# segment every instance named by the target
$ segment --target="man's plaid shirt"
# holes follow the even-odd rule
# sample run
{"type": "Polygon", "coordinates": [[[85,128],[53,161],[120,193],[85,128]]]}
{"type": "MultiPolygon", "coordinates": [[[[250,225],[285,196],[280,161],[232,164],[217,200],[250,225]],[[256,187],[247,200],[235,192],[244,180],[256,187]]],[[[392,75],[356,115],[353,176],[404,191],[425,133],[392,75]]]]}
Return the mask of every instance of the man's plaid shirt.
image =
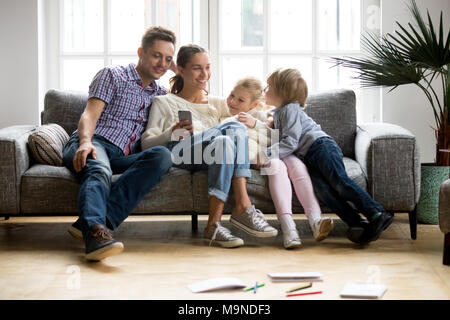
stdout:
{"type": "Polygon", "coordinates": [[[151,105],[155,96],[166,94],[166,89],[160,86],[154,81],[147,87],[143,89],[141,79],[135,68],[134,63],[127,66],[106,67],[97,73],[89,87],[89,94],[88,98],[98,98],[105,102],[105,106],[96,126],[94,134],[100,135],[121,149],[125,155],[132,153],[138,152],[140,148],[139,140],[146,127],[148,121],[148,117],[151,105]]]}

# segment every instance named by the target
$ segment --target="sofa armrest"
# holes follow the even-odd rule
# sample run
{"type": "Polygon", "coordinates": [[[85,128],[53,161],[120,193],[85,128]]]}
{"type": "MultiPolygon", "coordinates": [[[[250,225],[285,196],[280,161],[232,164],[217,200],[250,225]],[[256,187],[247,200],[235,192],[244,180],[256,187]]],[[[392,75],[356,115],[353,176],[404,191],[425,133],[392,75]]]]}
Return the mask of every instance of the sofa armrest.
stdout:
{"type": "Polygon", "coordinates": [[[450,179],[448,179],[442,183],[440,187],[439,200],[439,224],[440,228],[443,233],[450,233],[450,179]]]}
{"type": "Polygon", "coordinates": [[[0,129],[0,214],[9,215],[18,214],[20,211],[20,188],[21,178],[23,174],[30,166],[30,159],[27,147],[29,133],[30,134],[37,126],[25,126],[12,126],[0,129]]]}
{"type": "Polygon", "coordinates": [[[414,135],[407,130],[397,125],[385,123],[366,123],[358,125],[355,143],[355,156],[356,160],[361,166],[363,171],[366,175],[368,184],[368,190],[372,197],[386,209],[391,211],[410,212],[415,208],[420,196],[420,159],[418,146],[414,135]]]}

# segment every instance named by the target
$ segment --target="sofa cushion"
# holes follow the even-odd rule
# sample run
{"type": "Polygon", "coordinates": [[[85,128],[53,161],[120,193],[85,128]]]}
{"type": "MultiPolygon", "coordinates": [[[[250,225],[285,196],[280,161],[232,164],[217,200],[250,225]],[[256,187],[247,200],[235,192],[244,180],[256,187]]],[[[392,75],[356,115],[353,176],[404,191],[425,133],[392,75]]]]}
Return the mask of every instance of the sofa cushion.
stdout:
{"type": "Polygon", "coordinates": [[[51,123],[53,124],[44,125],[39,127],[32,133],[28,136],[28,144],[33,158],[37,163],[58,166],[62,166],[62,153],[63,147],[69,138],[69,136],[63,128],[57,124],[51,123]]]}
{"type": "MultiPolygon", "coordinates": [[[[77,215],[77,203],[79,184],[76,178],[67,168],[37,164],[26,171],[22,179],[21,190],[22,194],[21,201],[21,209],[24,214],[50,213],[55,214],[72,214],[77,215]]],[[[160,183],[151,190],[143,199],[133,213],[185,212],[191,212],[193,209],[191,185],[191,175],[188,171],[174,168],[171,168],[168,174],[163,177],[160,183]]],[[[120,175],[113,175],[113,182],[117,180],[120,175]]]]}
{"type": "Polygon", "coordinates": [[[355,151],[354,153],[356,133],[356,99],[353,90],[339,89],[337,90],[330,90],[323,92],[318,92],[310,94],[307,100],[305,112],[314,119],[317,123],[321,125],[322,129],[334,139],[342,150],[344,156],[355,159],[355,151]]]}
{"type": "MultiPolygon", "coordinates": [[[[268,184],[268,178],[259,174],[259,170],[251,170],[252,177],[247,180],[247,191],[252,202],[259,209],[266,213],[275,213],[275,208],[271,199],[268,184]]],[[[193,174],[193,188],[194,210],[198,212],[208,212],[208,204],[207,171],[198,171],[193,174]]],[[[348,176],[364,189],[367,190],[367,185],[366,178],[359,164],[350,158],[344,157],[344,165],[348,176]]],[[[293,190],[292,198],[293,200],[293,213],[305,213],[299,202],[293,190]]],[[[224,209],[224,213],[230,213],[234,206],[234,199],[232,189],[224,209]]],[[[321,204],[323,212],[330,212],[332,211],[323,204],[321,204]]]]}
{"type": "Polygon", "coordinates": [[[41,115],[42,124],[56,123],[63,127],[70,136],[76,130],[80,117],[86,106],[88,94],[84,92],[66,91],[51,89],[46,94],[44,100],[44,110],[41,115]]]}

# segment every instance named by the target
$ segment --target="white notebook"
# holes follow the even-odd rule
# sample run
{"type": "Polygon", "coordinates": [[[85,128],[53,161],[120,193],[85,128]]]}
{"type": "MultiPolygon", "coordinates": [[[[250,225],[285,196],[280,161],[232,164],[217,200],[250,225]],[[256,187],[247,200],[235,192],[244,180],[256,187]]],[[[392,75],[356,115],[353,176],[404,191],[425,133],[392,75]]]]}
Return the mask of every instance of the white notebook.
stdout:
{"type": "Polygon", "coordinates": [[[382,284],[372,284],[360,283],[348,282],[340,293],[340,296],[346,298],[359,298],[376,299],[380,298],[384,294],[387,289],[386,285],[382,284]]]}
{"type": "Polygon", "coordinates": [[[308,282],[323,281],[322,276],[322,274],[318,272],[289,272],[285,273],[269,273],[268,275],[274,283],[275,282],[308,282]]]}
{"type": "Polygon", "coordinates": [[[213,278],[205,280],[188,285],[188,288],[194,293],[196,293],[216,290],[225,289],[245,288],[245,285],[240,279],[231,277],[216,277],[218,278],[213,278]]]}

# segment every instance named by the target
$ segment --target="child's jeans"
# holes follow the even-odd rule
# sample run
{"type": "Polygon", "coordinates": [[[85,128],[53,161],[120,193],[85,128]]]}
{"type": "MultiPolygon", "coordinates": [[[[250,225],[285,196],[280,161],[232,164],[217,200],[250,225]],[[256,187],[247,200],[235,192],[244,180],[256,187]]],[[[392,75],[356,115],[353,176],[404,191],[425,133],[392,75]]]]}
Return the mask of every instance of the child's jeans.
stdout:
{"type": "Polygon", "coordinates": [[[352,202],[358,210],[370,220],[373,215],[384,210],[381,205],[371,198],[369,194],[352,180],[348,176],[345,170],[342,151],[333,139],[329,137],[323,137],[316,140],[312,145],[304,158],[304,162],[308,168],[311,179],[318,199],[326,205],[350,226],[357,224],[361,219],[357,212],[346,201],[352,202]]]}
{"type": "Polygon", "coordinates": [[[278,215],[287,213],[292,215],[292,192],[291,181],[298,199],[302,206],[308,219],[311,220],[312,214],[320,216],[321,212],[320,206],[314,192],[311,180],[306,166],[300,159],[293,155],[291,155],[282,159],[272,159],[269,167],[274,168],[275,175],[268,175],[270,193],[278,215]]]}

